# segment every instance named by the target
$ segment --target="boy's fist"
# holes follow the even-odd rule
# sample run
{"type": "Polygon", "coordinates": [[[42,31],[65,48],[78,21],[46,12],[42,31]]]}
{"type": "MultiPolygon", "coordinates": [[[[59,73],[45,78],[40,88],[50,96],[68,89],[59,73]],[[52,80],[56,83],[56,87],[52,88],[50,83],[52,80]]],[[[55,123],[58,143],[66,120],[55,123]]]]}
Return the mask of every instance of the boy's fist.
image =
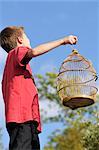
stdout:
{"type": "Polygon", "coordinates": [[[70,45],[75,44],[76,44],[78,40],[77,36],[71,35],[69,36],[68,36],[64,38],[63,39],[63,45],[68,44],[72,44],[70,45]]]}

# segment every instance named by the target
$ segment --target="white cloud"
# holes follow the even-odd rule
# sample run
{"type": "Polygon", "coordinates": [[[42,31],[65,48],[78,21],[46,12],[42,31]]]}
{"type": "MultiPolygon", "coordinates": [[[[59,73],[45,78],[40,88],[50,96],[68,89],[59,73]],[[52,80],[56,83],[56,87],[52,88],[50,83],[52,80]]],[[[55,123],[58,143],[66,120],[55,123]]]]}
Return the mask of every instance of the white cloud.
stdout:
{"type": "Polygon", "coordinates": [[[7,54],[0,46],[0,63],[4,63],[6,59],[7,54]]]}
{"type": "Polygon", "coordinates": [[[4,126],[5,117],[4,110],[4,104],[3,100],[2,93],[1,85],[2,75],[0,75],[0,127],[3,126],[4,126]]]}
{"type": "MultiPolygon", "coordinates": [[[[1,72],[0,77],[0,128],[2,126],[3,128],[5,121],[5,114],[4,111],[5,113],[4,108],[4,104],[2,94],[1,84],[3,72],[3,71],[4,70],[0,70],[0,74],[1,72]]],[[[6,58],[7,55],[5,51],[0,47],[0,66],[4,65],[6,58]]],[[[1,69],[1,66],[0,68],[1,69]]]]}
{"type": "Polygon", "coordinates": [[[54,102],[52,102],[46,99],[47,100],[43,100],[39,101],[40,105],[41,116],[43,116],[43,118],[52,117],[54,117],[58,115],[60,109],[58,105],[54,102]],[[43,110],[43,111],[42,112],[42,110],[43,110]],[[45,116],[45,114],[46,114],[46,115],[45,116]]]}

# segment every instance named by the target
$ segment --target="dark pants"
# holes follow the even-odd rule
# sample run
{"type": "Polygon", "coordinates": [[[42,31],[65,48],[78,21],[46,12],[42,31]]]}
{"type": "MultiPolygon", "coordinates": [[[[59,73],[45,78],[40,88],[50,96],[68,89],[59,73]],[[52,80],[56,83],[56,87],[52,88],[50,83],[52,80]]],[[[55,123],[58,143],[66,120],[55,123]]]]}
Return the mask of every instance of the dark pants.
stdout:
{"type": "Polygon", "coordinates": [[[40,146],[39,139],[37,131],[36,127],[37,128],[35,123],[28,121],[30,122],[20,123],[21,124],[17,123],[9,123],[6,125],[7,129],[10,139],[9,146],[9,150],[40,150],[40,146]]]}

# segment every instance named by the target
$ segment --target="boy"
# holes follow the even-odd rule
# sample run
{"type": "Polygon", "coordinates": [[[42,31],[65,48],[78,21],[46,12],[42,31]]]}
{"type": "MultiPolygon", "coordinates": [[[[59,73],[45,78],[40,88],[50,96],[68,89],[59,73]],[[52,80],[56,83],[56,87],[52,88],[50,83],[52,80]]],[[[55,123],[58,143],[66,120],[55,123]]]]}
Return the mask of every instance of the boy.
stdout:
{"type": "Polygon", "coordinates": [[[2,82],[2,90],[5,107],[6,125],[7,129],[10,139],[9,146],[9,150],[40,150],[40,146],[38,134],[39,133],[41,132],[41,127],[39,110],[38,95],[37,88],[36,88],[29,62],[32,58],[43,54],[59,46],[67,44],[76,44],[77,40],[77,37],[72,35],[63,38],[58,40],[43,44],[40,45],[32,49],[30,45],[30,42],[24,31],[24,27],[11,26],[7,27],[1,31],[0,36],[0,44],[1,46],[8,54],[4,70],[2,82]]]}

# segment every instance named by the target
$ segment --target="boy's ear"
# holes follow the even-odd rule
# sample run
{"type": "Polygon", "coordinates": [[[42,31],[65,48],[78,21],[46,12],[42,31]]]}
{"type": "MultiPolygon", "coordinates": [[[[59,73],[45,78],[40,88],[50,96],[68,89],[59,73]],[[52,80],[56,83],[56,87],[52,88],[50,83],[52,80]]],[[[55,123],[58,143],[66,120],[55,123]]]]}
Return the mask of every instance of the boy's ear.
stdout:
{"type": "Polygon", "coordinates": [[[23,42],[22,37],[18,37],[17,40],[19,44],[22,44],[22,40],[23,42]]]}

